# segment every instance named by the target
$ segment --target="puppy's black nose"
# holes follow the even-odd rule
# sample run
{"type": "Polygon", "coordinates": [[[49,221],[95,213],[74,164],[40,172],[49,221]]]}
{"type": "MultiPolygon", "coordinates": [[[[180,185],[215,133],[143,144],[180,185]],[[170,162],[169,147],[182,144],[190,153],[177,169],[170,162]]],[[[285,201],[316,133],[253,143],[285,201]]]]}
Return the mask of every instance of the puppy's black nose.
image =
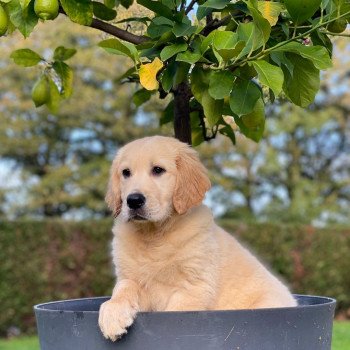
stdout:
{"type": "Polygon", "coordinates": [[[127,203],[129,208],[132,209],[138,209],[142,207],[145,203],[146,199],[143,194],[139,193],[134,193],[127,196],[127,203]]]}

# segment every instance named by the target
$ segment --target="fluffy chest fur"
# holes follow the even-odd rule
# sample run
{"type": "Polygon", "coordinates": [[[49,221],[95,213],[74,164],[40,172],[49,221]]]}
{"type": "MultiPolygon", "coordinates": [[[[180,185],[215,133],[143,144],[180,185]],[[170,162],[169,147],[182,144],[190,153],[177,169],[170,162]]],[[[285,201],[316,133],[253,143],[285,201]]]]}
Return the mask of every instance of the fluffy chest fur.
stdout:
{"type": "Polygon", "coordinates": [[[137,282],[144,294],[140,296],[143,301],[144,309],[165,309],[167,301],[174,293],[188,285],[204,284],[210,286],[215,280],[213,276],[217,267],[218,259],[216,245],[211,230],[213,223],[210,215],[208,220],[197,220],[208,209],[204,206],[196,208],[184,217],[180,217],[170,225],[168,229],[160,234],[149,236],[143,231],[135,229],[135,226],[117,223],[114,228],[113,257],[118,279],[129,279],[137,282]]]}

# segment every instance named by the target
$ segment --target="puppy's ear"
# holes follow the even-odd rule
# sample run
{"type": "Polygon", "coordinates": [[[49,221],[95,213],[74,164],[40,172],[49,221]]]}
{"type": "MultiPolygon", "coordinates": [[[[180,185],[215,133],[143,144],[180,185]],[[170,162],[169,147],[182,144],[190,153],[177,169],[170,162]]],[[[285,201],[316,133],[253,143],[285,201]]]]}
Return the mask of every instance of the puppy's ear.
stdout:
{"type": "Polygon", "coordinates": [[[120,178],[119,174],[116,173],[117,169],[116,162],[114,161],[111,168],[110,174],[110,178],[108,183],[107,192],[105,198],[105,200],[109,208],[112,212],[115,218],[118,216],[121,210],[122,205],[120,187],[120,178]]]}
{"type": "Polygon", "coordinates": [[[206,192],[210,189],[211,185],[210,181],[207,175],[207,171],[200,161],[196,152],[187,145],[186,148],[182,149],[176,160],[177,170],[177,176],[173,199],[173,204],[177,213],[184,214],[189,209],[194,206],[199,205],[202,201],[206,192]]]}

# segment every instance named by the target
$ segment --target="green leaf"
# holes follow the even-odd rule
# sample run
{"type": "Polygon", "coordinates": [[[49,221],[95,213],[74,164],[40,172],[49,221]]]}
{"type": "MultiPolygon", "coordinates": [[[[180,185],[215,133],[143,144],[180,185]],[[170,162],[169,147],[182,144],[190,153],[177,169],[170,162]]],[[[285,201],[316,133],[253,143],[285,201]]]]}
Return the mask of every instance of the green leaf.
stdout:
{"type": "Polygon", "coordinates": [[[291,76],[292,75],[293,75],[294,66],[287,57],[284,52],[276,52],[274,51],[270,53],[270,58],[282,68],[284,66],[287,68],[291,76]]]}
{"type": "Polygon", "coordinates": [[[174,60],[171,60],[167,67],[163,70],[161,80],[163,89],[167,92],[169,92],[172,88],[176,88],[179,84],[187,79],[189,70],[191,65],[185,62],[178,62],[174,60]]]}
{"type": "Polygon", "coordinates": [[[133,96],[133,101],[137,108],[138,107],[140,106],[144,103],[150,99],[152,95],[152,92],[148,90],[144,89],[139,89],[141,90],[136,91],[134,95],[133,96]]]}
{"type": "Polygon", "coordinates": [[[237,28],[237,32],[239,40],[242,40],[247,43],[251,41],[252,41],[252,37],[254,33],[254,25],[252,22],[249,22],[245,23],[239,23],[238,27],[237,28]]]}
{"type": "Polygon", "coordinates": [[[177,54],[176,61],[181,61],[193,64],[197,62],[201,59],[202,56],[201,53],[195,52],[188,50],[188,51],[177,54]]]}
{"type": "Polygon", "coordinates": [[[203,107],[204,114],[207,120],[209,125],[212,126],[216,124],[222,115],[223,105],[223,100],[216,100],[210,96],[208,89],[209,89],[210,76],[212,74],[210,70],[205,70],[199,66],[195,66],[191,73],[191,89],[193,94],[195,98],[203,107]]]}
{"type": "Polygon", "coordinates": [[[180,52],[186,51],[188,47],[189,46],[185,43],[177,43],[170,45],[163,48],[160,54],[160,57],[162,61],[166,61],[167,60],[173,56],[180,52]]]}
{"type": "Polygon", "coordinates": [[[202,53],[203,54],[209,49],[212,44],[213,40],[213,38],[217,30],[213,30],[215,31],[210,32],[208,36],[204,37],[203,38],[203,39],[200,46],[200,50],[202,53]]]}
{"type": "Polygon", "coordinates": [[[62,6],[64,10],[68,16],[72,21],[77,23],[83,25],[89,26],[91,24],[93,16],[93,5],[91,1],[89,0],[60,0],[62,6]]]}
{"type": "Polygon", "coordinates": [[[225,123],[225,126],[220,128],[219,131],[221,134],[227,137],[231,140],[232,144],[234,145],[236,144],[235,135],[235,134],[231,126],[225,123]]]}
{"type": "Polygon", "coordinates": [[[160,126],[161,126],[168,123],[172,121],[174,117],[174,100],[172,100],[167,106],[164,110],[162,115],[160,119],[160,126]]]}
{"type": "Polygon", "coordinates": [[[20,50],[16,50],[11,53],[10,58],[12,58],[16,64],[21,66],[28,67],[34,66],[38,64],[43,58],[38,54],[32,50],[30,49],[18,49],[20,50]]]}
{"type": "Polygon", "coordinates": [[[187,36],[191,35],[196,31],[197,27],[191,25],[191,21],[186,17],[185,16],[183,22],[179,23],[175,23],[175,24],[172,30],[176,37],[180,37],[187,36]]]}
{"type": "Polygon", "coordinates": [[[152,22],[157,25],[162,25],[173,26],[174,24],[173,20],[171,20],[163,16],[157,16],[152,19],[152,22]]]}
{"type": "Polygon", "coordinates": [[[289,60],[294,64],[293,75],[292,77],[285,69],[285,79],[283,89],[290,100],[295,104],[302,107],[306,107],[307,106],[314,101],[315,96],[318,91],[320,86],[320,82],[319,71],[313,64],[310,60],[304,58],[292,53],[286,54],[289,60]]]}
{"type": "Polygon", "coordinates": [[[284,78],[283,72],[281,68],[262,60],[254,61],[251,62],[258,74],[259,80],[261,83],[269,87],[273,92],[275,96],[278,96],[282,89],[284,78]]]}
{"type": "Polygon", "coordinates": [[[156,24],[152,21],[149,25],[147,29],[147,34],[153,39],[161,37],[163,34],[167,33],[172,30],[172,27],[168,25],[158,25],[156,24]]]}
{"type": "Polygon", "coordinates": [[[213,33],[212,40],[213,45],[217,50],[224,49],[229,49],[234,48],[238,40],[238,36],[237,33],[226,31],[215,30],[213,33]]]}
{"type": "Polygon", "coordinates": [[[253,22],[249,22],[247,23],[241,23],[238,25],[237,32],[239,40],[245,42],[245,46],[241,52],[238,56],[240,58],[251,52],[252,52],[263,46],[264,39],[263,38],[261,31],[257,29],[257,28],[253,22]]]}
{"type": "Polygon", "coordinates": [[[230,0],[209,0],[205,2],[201,5],[204,9],[206,7],[214,9],[224,9],[229,2],[230,4],[230,0]]]}
{"type": "Polygon", "coordinates": [[[147,8],[152,11],[158,15],[163,16],[171,20],[175,19],[174,18],[174,16],[172,12],[167,6],[163,5],[160,1],[144,0],[137,0],[137,3],[147,8]]]}
{"type": "Polygon", "coordinates": [[[135,45],[126,41],[125,40],[123,44],[129,49],[129,50],[131,54],[130,58],[131,58],[135,61],[139,61],[139,54],[137,49],[135,45]]]}
{"type": "Polygon", "coordinates": [[[171,61],[163,71],[162,74],[161,81],[164,91],[169,92],[173,86],[173,80],[177,70],[176,63],[175,61],[171,61]]]}
{"type": "Polygon", "coordinates": [[[61,61],[55,61],[52,66],[55,71],[59,77],[61,81],[62,89],[61,94],[64,98],[68,98],[70,97],[72,93],[73,83],[73,70],[65,63],[61,61]]]}
{"type": "Polygon", "coordinates": [[[215,30],[209,39],[203,41],[201,48],[204,49],[211,41],[213,46],[222,58],[227,61],[237,56],[242,50],[245,46],[245,42],[239,40],[237,33],[226,31],[215,30]]]}
{"type": "Polygon", "coordinates": [[[258,9],[258,1],[254,0],[248,0],[247,3],[248,8],[253,18],[252,22],[245,23],[241,23],[238,25],[237,32],[239,39],[245,42],[246,44],[245,46],[238,56],[240,58],[256,50],[261,47],[266,43],[269,38],[271,32],[271,28],[270,24],[261,14],[258,9]]]}
{"type": "Polygon", "coordinates": [[[312,61],[316,68],[321,70],[326,69],[332,67],[332,62],[328,52],[326,48],[321,46],[306,46],[300,43],[295,42],[291,42],[278,48],[273,51],[280,52],[295,53],[299,55],[312,61]]]}
{"type": "Polygon", "coordinates": [[[25,38],[29,36],[38,22],[38,18],[34,11],[34,1],[30,2],[27,8],[23,9],[20,4],[19,0],[13,0],[7,4],[7,9],[9,13],[10,20],[14,26],[18,28],[18,29],[22,34],[25,38]]]}
{"type": "Polygon", "coordinates": [[[108,52],[113,54],[126,56],[129,57],[135,61],[135,53],[137,53],[137,50],[133,44],[121,42],[119,39],[113,38],[115,39],[107,39],[102,41],[97,45],[104,49],[108,52]]]}
{"type": "Polygon", "coordinates": [[[56,113],[58,110],[59,104],[61,99],[60,94],[58,88],[54,82],[51,78],[52,77],[48,77],[48,79],[50,90],[50,95],[48,103],[47,101],[47,106],[52,113],[56,113]]]}
{"type": "Polygon", "coordinates": [[[136,69],[134,65],[133,67],[129,68],[126,72],[116,78],[116,79],[113,81],[117,83],[124,79],[134,75],[136,74],[136,69]]]}
{"type": "Polygon", "coordinates": [[[70,58],[76,54],[77,50],[75,49],[66,48],[62,46],[60,46],[55,49],[53,59],[54,57],[54,60],[64,61],[70,58]]]}
{"type": "Polygon", "coordinates": [[[217,50],[218,54],[225,60],[223,61],[227,61],[236,57],[239,56],[245,46],[245,43],[242,41],[238,41],[234,48],[230,49],[225,49],[217,50]]]}
{"type": "Polygon", "coordinates": [[[254,0],[248,0],[247,3],[248,8],[253,18],[254,28],[255,28],[255,32],[258,32],[261,37],[263,38],[263,41],[265,44],[268,40],[270,36],[271,30],[271,26],[268,20],[264,18],[261,14],[258,9],[258,1],[254,0]]]}
{"type": "Polygon", "coordinates": [[[199,66],[195,66],[192,71],[190,76],[191,80],[191,90],[196,100],[200,103],[201,103],[203,92],[207,90],[209,86],[210,74],[210,70],[205,70],[199,66]]]}
{"type": "Polygon", "coordinates": [[[244,65],[237,69],[235,69],[234,74],[244,80],[250,80],[256,77],[257,75],[257,73],[255,69],[252,65],[246,64],[248,65],[244,65]]]}
{"type": "Polygon", "coordinates": [[[113,9],[116,5],[116,0],[104,0],[104,5],[111,9],[113,9]]]}
{"type": "Polygon", "coordinates": [[[261,92],[258,86],[253,82],[249,80],[236,80],[232,89],[230,97],[230,107],[233,112],[239,116],[245,115],[252,112],[258,100],[261,96],[261,92]]]}
{"type": "Polygon", "coordinates": [[[164,5],[171,9],[173,9],[175,4],[173,0],[160,0],[164,5]]]}
{"type": "Polygon", "coordinates": [[[297,23],[301,23],[312,17],[313,15],[321,5],[322,0],[284,0],[285,5],[287,9],[293,20],[297,23]]]}
{"type": "MultiPolygon", "coordinates": [[[[200,144],[204,142],[203,131],[201,127],[197,127],[195,128],[191,128],[191,132],[192,146],[195,147],[199,146],[200,144]]],[[[190,114],[199,114],[198,112],[194,112],[190,114]]]]}
{"type": "Polygon", "coordinates": [[[223,100],[217,100],[211,97],[209,94],[208,90],[205,90],[202,95],[201,103],[203,107],[204,114],[208,122],[209,126],[213,126],[217,124],[222,115],[223,105],[223,100]]]}
{"type": "Polygon", "coordinates": [[[178,85],[179,84],[184,81],[187,81],[188,77],[188,73],[190,69],[191,65],[185,62],[176,62],[176,72],[173,78],[173,87],[175,87],[175,89],[178,85]]]}
{"type": "MultiPolygon", "coordinates": [[[[195,110],[190,113],[191,137],[192,139],[192,146],[195,147],[201,144],[204,140],[203,130],[202,123],[202,119],[204,119],[204,115],[202,110],[195,110]]],[[[191,105],[195,104],[197,108],[200,106],[197,101],[193,100],[192,101],[191,105]]]]}
{"type": "Polygon", "coordinates": [[[241,132],[247,137],[251,139],[256,142],[260,141],[264,133],[265,119],[264,104],[261,98],[256,103],[252,112],[248,114],[243,116],[240,118],[234,117],[236,123],[239,127],[241,132]]]}
{"type": "Polygon", "coordinates": [[[110,8],[106,6],[102,3],[95,1],[92,2],[93,6],[93,12],[94,16],[100,19],[108,21],[112,20],[116,17],[117,13],[115,10],[110,8]]]}
{"type": "Polygon", "coordinates": [[[230,95],[230,93],[233,87],[234,81],[235,78],[233,73],[229,71],[216,71],[211,73],[209,83],[209,95],[215,99],[222,99],[230,95]]]}
{"type": "Polygon", "coordinates": [[[213,9],[208,7],[206,7],[198,6],[197,12],[196,15],[197,19],[200,20],[207,16],[208,15],[213,12],[213,9]]]}
{"type": "Polygon", "coordinates": [[[320,32],[320,30],[317,30],[310,34],[312,42],[314,46],[322,46],[326,48],[330,57],[332,58],[333,48],[333,44],[328,36],[324,33],[320,32]]]}

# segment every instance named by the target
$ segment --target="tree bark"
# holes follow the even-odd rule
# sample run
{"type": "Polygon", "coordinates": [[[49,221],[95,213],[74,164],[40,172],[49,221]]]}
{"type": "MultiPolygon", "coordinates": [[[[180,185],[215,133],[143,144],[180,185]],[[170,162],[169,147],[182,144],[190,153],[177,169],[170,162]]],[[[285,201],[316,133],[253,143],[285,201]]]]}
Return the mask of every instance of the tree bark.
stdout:
{"type": "MultiPolygon", "coordinates": [[[[136,35],[127,31],[117,27],[111,24],[95,18],[93,18],[91,23],[89,26],[104,32],[118,38],[134,44],[140,44],[149,40],[149,38],[145,36],[136,35]]],[[[67,16],[68,16],[62,7],[60,7],[59,12],[67,16]]]]}
{"type": "Polygon", "coordinates": [[[127,31],[105,22],[94,18],[91,22],[90,27],[100,30],[111,35],[126,41],[137,45],[147,41],[149,41],[149,37],[136,35],[127,31]]]}
{"type": "Polygon", "coordinates": [[[177,139],[190,145],[192,144],[191,134],[190,115],[190,108],[189,103],[191,94],[187,82],[181,82],[178,86],[174,91],[174,126],[175,136],[177,139]]]}

